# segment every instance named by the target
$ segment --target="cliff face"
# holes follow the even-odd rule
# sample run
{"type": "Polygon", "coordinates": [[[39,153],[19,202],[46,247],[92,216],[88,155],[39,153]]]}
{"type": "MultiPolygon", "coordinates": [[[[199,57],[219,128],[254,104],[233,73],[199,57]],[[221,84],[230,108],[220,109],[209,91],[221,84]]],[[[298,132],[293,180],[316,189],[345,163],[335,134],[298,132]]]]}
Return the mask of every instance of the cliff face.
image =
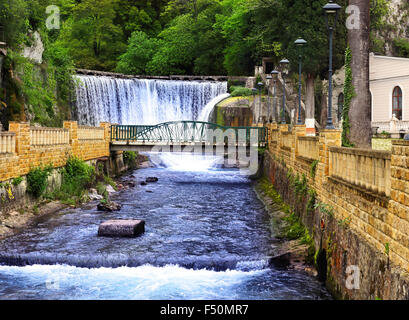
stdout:
{"type": "Polygon", "coordinates": [[[395,44],[395,39],[405,39],[409,42],[409,2],[406,0],[388,0],[389,4],[389,12],[385,19],[385,25],[381,29],[376,32],[376,37],[378,38],[378,42],[379,46],[373,51],[384,51],[378,53],[384,54],[388,56],[399,56],[399,51],[395,44]]]}
{"type": "Polygon", "coordinates": [[[61,97],[59,90],[59,82],[61,78],[61,68],[47,58],[46,51],[46,41],[42,40],[41,32],[37,31],[31,32],[27,35],[30,42],[20,49],[14,49],[8,48],[5,55],[0,51],[0,121],[5,129],[10,121],[29,121],[33,124],[38,124],[44,126],[61,126],[63,119],[70,119],[69,106],[69,102],[67,96],[61,97]]]}

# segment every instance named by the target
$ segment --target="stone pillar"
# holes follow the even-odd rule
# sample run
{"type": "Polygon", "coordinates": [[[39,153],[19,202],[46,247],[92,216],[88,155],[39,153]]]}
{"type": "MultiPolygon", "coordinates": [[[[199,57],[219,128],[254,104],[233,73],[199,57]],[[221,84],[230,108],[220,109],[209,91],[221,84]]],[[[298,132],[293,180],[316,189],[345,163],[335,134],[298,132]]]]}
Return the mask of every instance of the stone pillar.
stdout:
{"type": "Polygon", "coordinates": [[[317,169],[316,178],[317,188],[321,190],[322,184],[326,182],[330,171],[329,150],[330,147],[334,146],[341,147],[341,139],[342,131],[337,129],[330,130],[329,128],[324,130],[320,131],[319,140],[319,161],[317,169]]]}
{"type": "Polygon", "coordinates": [[[79,153],[78,131],[78,123],[75,121],[64,121],[63,126],[64,128],[69,130],[69,141],[71,148],[72,155],[80,158],[81,156],[79,153]]]}
{"type": "Polygon", "coordinates": [[[19,168],[18,176],[24,175],[28,173],[30,169],[30,163],[32,162],[30,158],[31,154],[30,149],[31,142],[30,131],[30,122],[9,122],[9,132],[14,132],[16,135],[16,153],[19,158],[18,164],[19,168]]]}
{"type": "Polygon", "coordinates": [[[292,155],[294,163],[295,163],[297,155],[298,155],[298,145],[297,141],[299,136],[305,136],[306,134],[306,125],[295,125],[294,127],[293,144],[292,155]]]}
{"type": "Polygon", "coordinates": [[[105,148],[105,155],[109,157],[110,155],[110,150],[111,132],[111,124],[107,122],[101,122],[100,125],[100,127],[104,128],[104,132],[105,148]]]}

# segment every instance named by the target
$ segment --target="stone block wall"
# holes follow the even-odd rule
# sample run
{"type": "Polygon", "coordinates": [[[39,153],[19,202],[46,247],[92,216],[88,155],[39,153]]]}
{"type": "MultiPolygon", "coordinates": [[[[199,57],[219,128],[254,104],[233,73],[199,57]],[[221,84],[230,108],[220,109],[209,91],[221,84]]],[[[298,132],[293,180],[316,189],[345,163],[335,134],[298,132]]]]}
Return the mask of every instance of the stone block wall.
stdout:
{"type": "Polygon", "coordinates": [[[78,139],[78,132],[79,128],[77,122],[71,121],[66,121],[62,128],[46,128],[30,127],[30,123],[18,122],[10,122],[9,129],[9,133],[15,133],[15,149],[5,153],[0,153],[0,182],[2,182],[25,175],[33,168],[50,164],[55,168],[63,167],[71,154],[85,161],[90,160],[109,157],[110,129],[110,123],[101,123],[99,128],[88,128],[90,131],[90,140],[83,136],[82,139],[78,139]]]}
{"type": "Polygon", "coordinates": [[[328,262],[327,277],[327,285],[336,296],[351,299],[409,299],[409,142],[393,141],[392,152],[346,148],[341,148],[341,132],[337,130],[322,130],[317,138],[304,138],[306,132],[304,126],[294,126],[289,134],[288,125],[274,125],[269,125],[269,147],[265,157],[265,172],[285,201],[291,205],[312,234],[317,248],[324,251],[328,262]],[[307,193],[301,200],[288,180],[289,173],[300,178],[304,175],[310,190],[314,190],[316,194],[316,203],[324,204],[333,214],[319,208],[308,211],[306,207],[310,197],[307,193]],[[357,265],[360,270],[360,290],[351,290],[346,287],[347,269],[348,265],[357,265]],[[292,140],[290,151],[288,141],[283,145],[282,138],[292,140]],[[314,166],[315,174],[311,173],[314,166]]]}

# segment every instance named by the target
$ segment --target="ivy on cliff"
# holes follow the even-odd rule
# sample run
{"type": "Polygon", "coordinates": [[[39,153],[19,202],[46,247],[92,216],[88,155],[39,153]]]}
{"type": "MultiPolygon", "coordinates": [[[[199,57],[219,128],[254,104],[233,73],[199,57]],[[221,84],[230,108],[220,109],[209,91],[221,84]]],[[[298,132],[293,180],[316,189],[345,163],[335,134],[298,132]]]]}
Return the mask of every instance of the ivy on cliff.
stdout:
{"type": "Polygon", "coordinates": [[[343,118],[342,127],[342,145],[345,147],[352,147],[355,145],[349,140],[348,136],[350,131],[349,112],[352,98],[355,96],[355,89],[352,83],[352,75],[351,62],[352,56],[351,51],[348,46],[345,53],[345,72],[344,95],[344,104],[342,112],[342,120],[343,118]]]}

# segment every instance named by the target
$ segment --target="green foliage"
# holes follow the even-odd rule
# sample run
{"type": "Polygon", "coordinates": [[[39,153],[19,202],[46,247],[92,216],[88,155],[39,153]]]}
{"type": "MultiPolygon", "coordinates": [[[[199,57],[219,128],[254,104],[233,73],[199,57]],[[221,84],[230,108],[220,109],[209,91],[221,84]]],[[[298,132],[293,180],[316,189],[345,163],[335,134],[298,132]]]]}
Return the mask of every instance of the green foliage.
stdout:
{"type": "Polygon", "coordinates": [[[147,66],[154,54],[159,48],[160,43],[158,39],[148,37],[147,34],[141,31],[136,31],[138,32],[134,32],[129,40],[127,52],[120,56],[116,69],[117,72],[136,75],[141,74],[147,74],[147,66]]]}
{"type": "Polygon", "coordinates": [[[403,38],[396,38],[398,39],[394,39],[393,42],[395,48],[399,56],[404,57],[409,57],[409,42],[407,39],[403,38]]]}
{"type": "Polygon", "coordinates": [[[311,213],[315,209],[316,199],[316,191],[312,189],[309,189],[308,191],[309,199],[308,197],[307,208],[307,213],[311,213]]]}
{"type": "Polygon", "coordinates": [[[327,214],[328,216],[333,217],[334,217],[333,207],[332,206],[319,201],[315,204],[314,208],[317,209],[319,209],[321,213],[327,214]]]}
{"type": "Polygon", "coordinates": [[[240,86],[231,86],[230,89],[231,95],[232,97],[243,96],[250,96],[252,95],[252,91],[251,89],[240,86]]]}
{"type": "Polygon", "coordinates": [[[354,145],[350,141],[348,137],[350,130],[349,111],[352,99],[355,95],[355,89],[352,83],[352,73],[351,64],[352,56],[350,48],[348,47],[345,52],[345,72],[344,95],[344,104],[342,112],[342,116],[343,120],[342,125],[342,145],[345,147],[353,147],[354,145]]]}
{"type": "Polygon", "coordinates": [[[319,161],[320,160],[315,160],[311,163],[310,168],[310,176],[313,178],[315,178],[317,168],[319,161]]]}
{"type": "Polygon", "coordinates": [[[87,164],[83,161],[75,157],[71,156],[67,161],[66,166],[62,170],[62,184],[60,190],[56,190],[53,195],[54,198],[58,199],[67,204],[74,205],[82,201],[86,188],[91,187],[95,182],[95,168],[92,166],[87,164]]]}
{"type": "Polygon", "coordinates": [[[308,191],[307,179],[306,178],[305,174],[302,175],[302,178],[301,179],[298,173],[297,174],[295,177],[291,174],[287,177],[290,177],[289,182],[290,180],[290,184],[294,189],[295,193],[300,201],[305,197],[308,191]]]}
{"type": "Polygon", "coordinates": [[[23,181],[23,177],[18,177],[13,179],[12,180],[12,185],[14,186],[18,186],[23,181]]]}
{"type": "Polygon", "coordinates": [[[15,0],[11,1],[0,1],[0,24],[4,29],[4,34],[6,43],[14,50],[21,49],[22,46],[27,40],[26,34],[30,26],[29,15],[29,3],[24,0],[15,0]]]}
{"type": "Polygon", "coordinates": [[[344,228],[347,228],[350,224],[351,220],[351,216],[347,217],[343,219],[338,220],[338,225],[344,228]]]}
{"type": "Polygon", "coordinates": [[[128,166],[129,169],[135,169],[137,165],[136,159],[137,157],[137,153],[132,151],[124,151],[123,156],[124,164],[128,166]]]}
{"type": "Polygon", "coordinates": [[[53,168],[52,165],[49,165],[45,167],[38,167],[30,170],[30,171],[27,175],[27,191],[35,197],[37,198],[41,197],[44,193],[46,189],[47,185],[47,181],[48,177],[51,173],[53,168]]]}
{"type": "Polygon", "coordinates": [[[384,250],[386,255],[389,256],[390,250],[390,245],[387,241],[384,246],[385,250],[384,250]]]}
{"type": "Polygon", "coordinates": [[[111,185],[115,191],[116,189],[117,191],[117,186],[115,182],[112,178],[108,176],[104,176],[104,181],[107,185],[111,185]]]}
{"type": "Polygon", "coordinates": [[[285,237],[291,240],[299,239],[301,243],[309,245],[309,252],[314,252],[314,245],[313,240],[307,229],[303,225],[298,216],[291,210],[290,206],[284,203],[281,197],[274,188],[274,187],[265,176],[259,182],[259,186],[266,196],[270,197],[276,204],[280,205],[281,209],[286,215],[283,219],[286,221],[286,225],[284,228],[285,237]]]}

